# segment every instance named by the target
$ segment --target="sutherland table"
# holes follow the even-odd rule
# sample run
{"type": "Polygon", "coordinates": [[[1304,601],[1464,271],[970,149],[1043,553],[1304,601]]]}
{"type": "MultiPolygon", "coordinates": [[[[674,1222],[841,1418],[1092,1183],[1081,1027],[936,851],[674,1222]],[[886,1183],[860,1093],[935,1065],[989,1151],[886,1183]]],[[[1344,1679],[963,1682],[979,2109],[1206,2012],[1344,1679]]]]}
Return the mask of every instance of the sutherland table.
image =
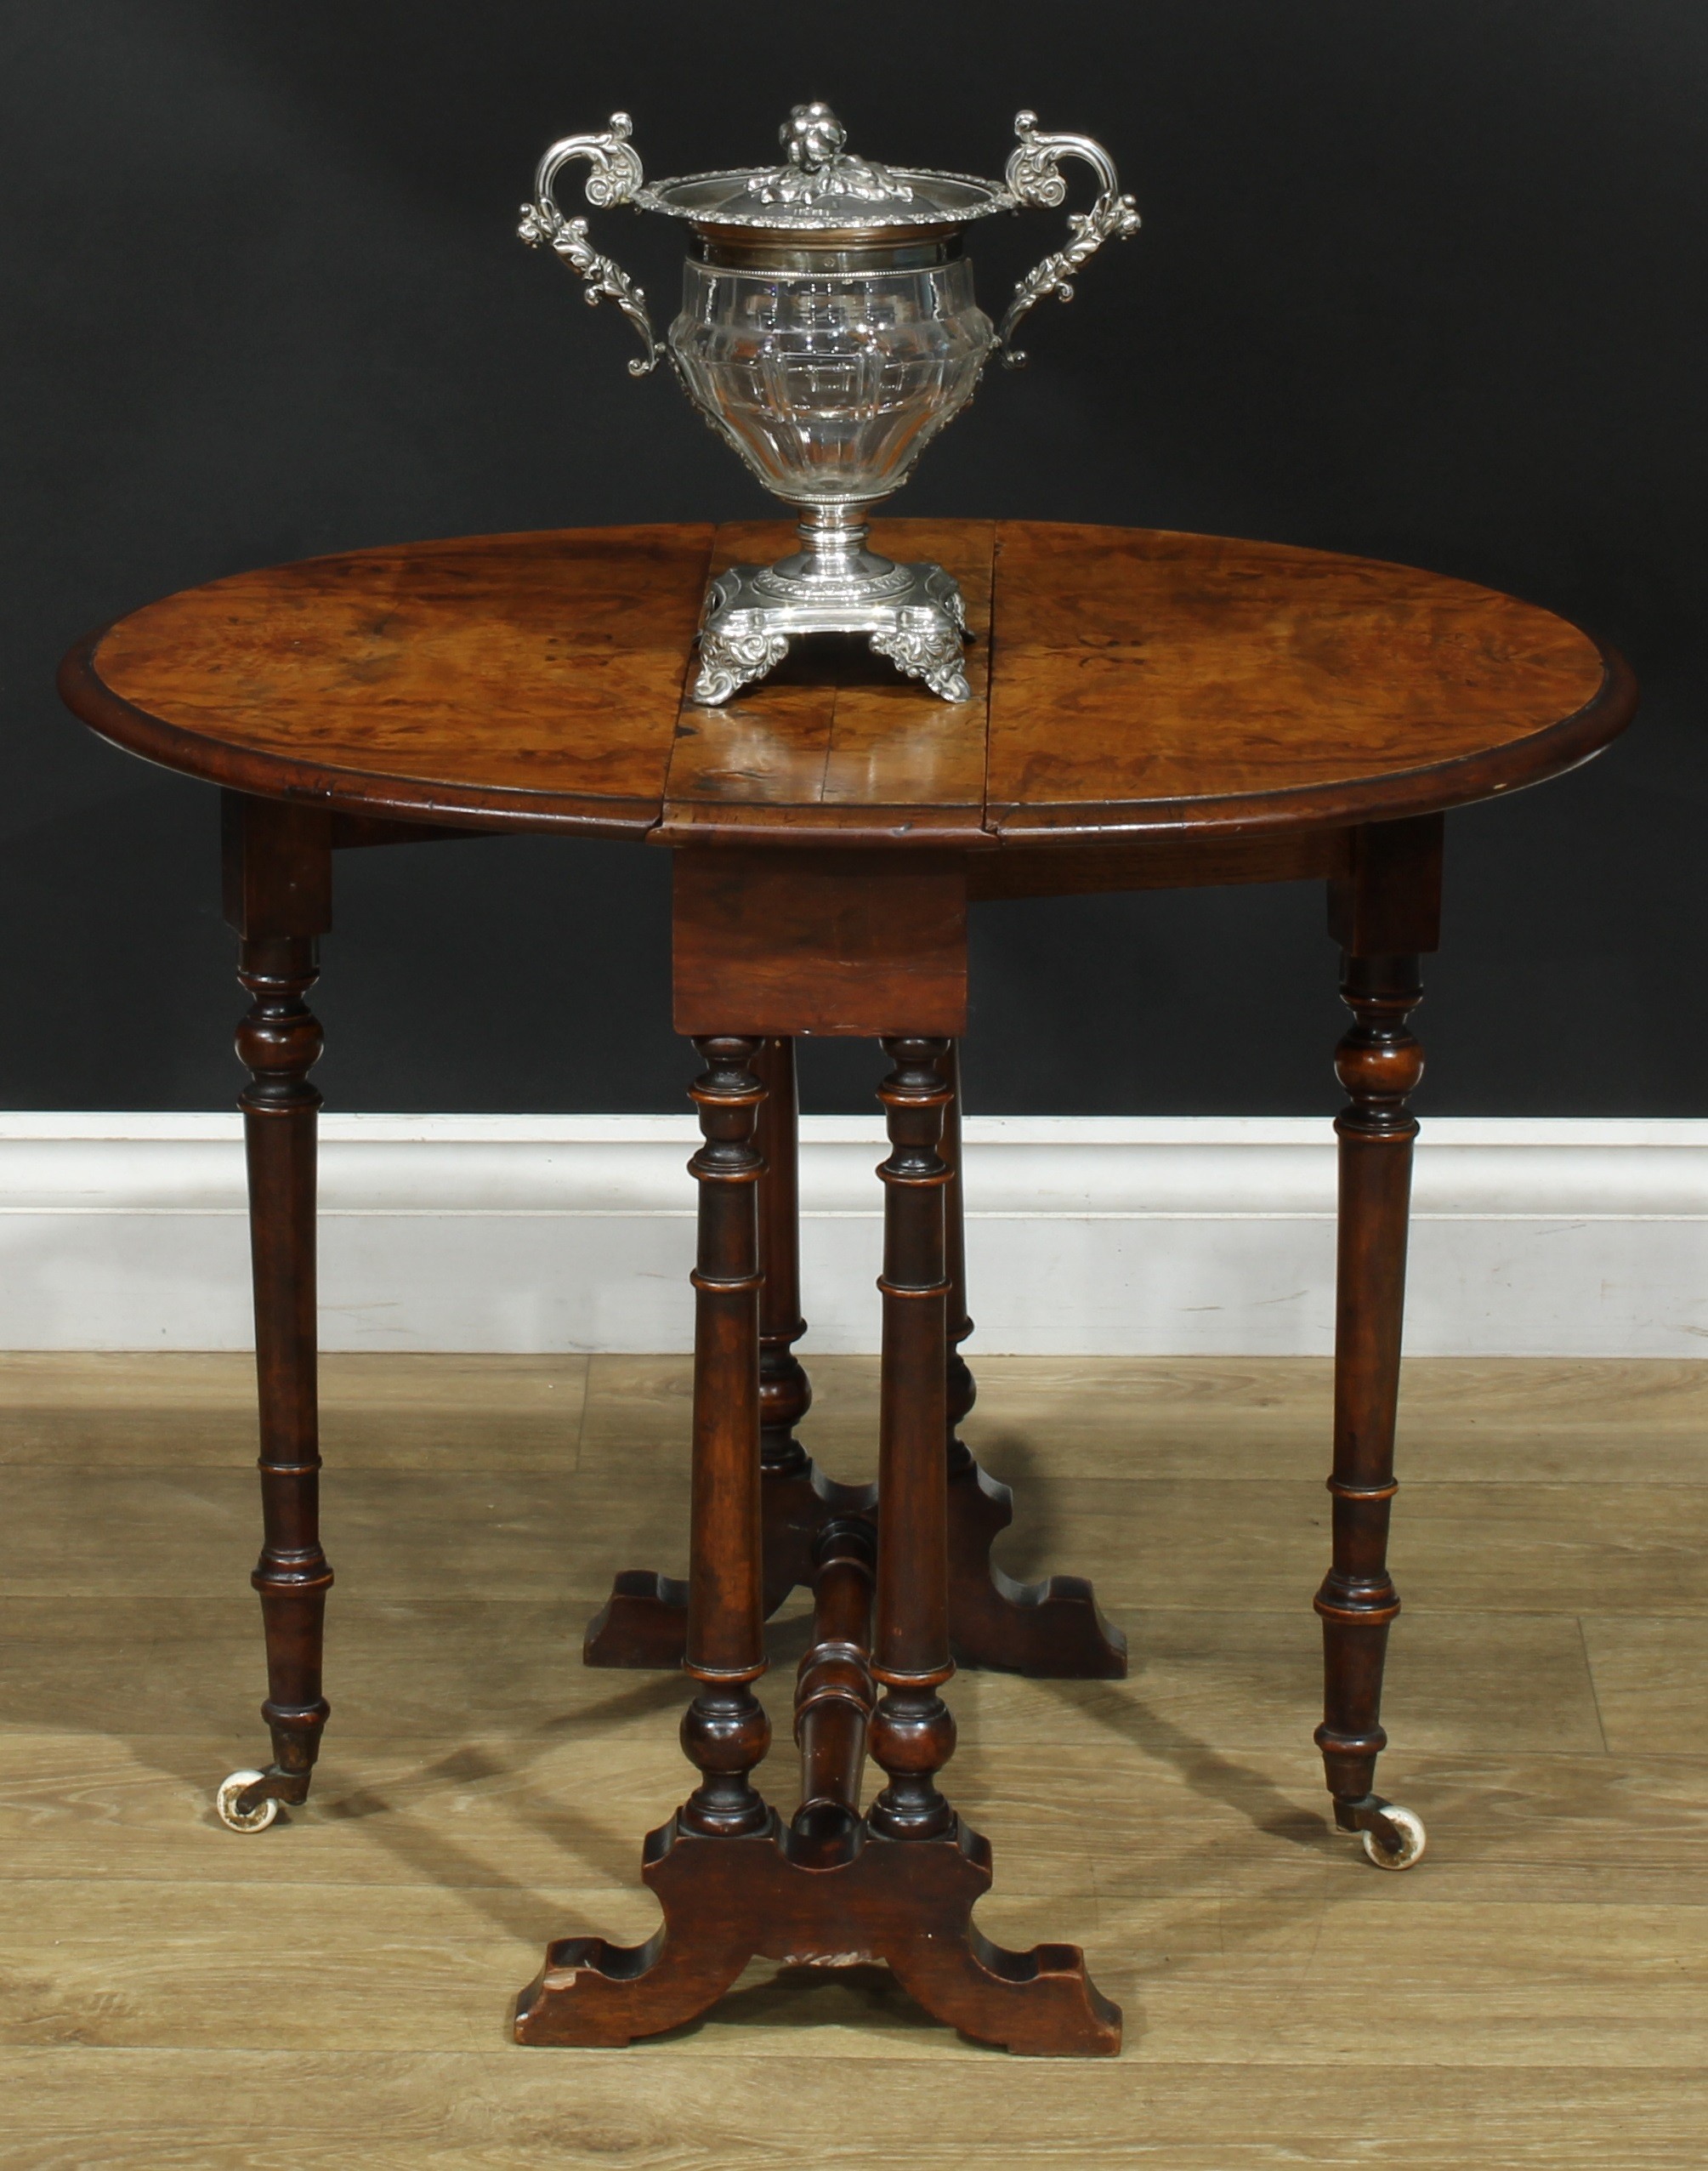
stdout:
{"type": "Polygon", "coordinates": [[[1386,1569],[1417,1046],[1406,1025],[1438,929],[1443,811],[1552,776],[1594,755],[1629,719],[1635,694],[1623,664],[1557,617],[1463,583],[1390,565],[1280,546],[1113,528],[923,521],[877,528],[877,548],[948,565],[970,606],[972,700],[947,706],[856,651],[815,639],[774,679],[721,711],[686,702],[697,612],[711,571],[786,548],[780,529],[662,526],[479,538],[356,553],[224,580],[142,609],[73,652],[60,681],[71,709],[121,747],[224,787],[225,899],[251,1006],[240,1028],[253,1231],[264,1543],[254,1579],[264,1613],[274,1764],[222,1789],[225,1821],[253,1830],[306,1797],[322,1725],[321,1622],[331,1573],[318,1538],[314,1235],[317,1025],[308,1007],[337,850],[503,830],[629,838],[674,853],[674,1022],[701,1053],[690,1577],[625,1572],[587,1638],[590,1663],[684,1668],[697,1686],[681,1732],[700,1783],[644,1850],[665,1924],[637,1949],[580,1936],[555,1943],[515,2014],[521,2043],[616,2045],[683,2024],[719,1998],[752,1955],[832,1965],[881,1958],[928,2009],[974,2037],[1034,2054],[1113,2053],[1121,2021],[1068,1945],[1005,1952],[971,1924],[990,1856],[937,1788],[956,1731],[940,1691],[959,1661],[1053,1675],[1120,1675],[1125,1648],[1077,1577],[1019,1587],[986,1560],[1012,1505],[955,1436],[974,1393],[966,1365],[955,1043],[966,1022],[967,906],[977,900],[1278,880],[1323,880],[1352,1025],[1339,1045],[1341,1172],[1331,1564],[1316,1599],[1326,1649],[1322,1751],[1336,1825],[1389,1868],[1416,1859],[1422,1827],[1374,1792],[1384,1646],[1399,1602],[1386,1569]],[[855,1488],[820,1475],[793,1435],[810,1395],[798,1361],[793,1036],[877,1037],[886,1050],[880,1483],[855,1488]],[[751,1785],[769,1728],[751,1685],[765,1668],[764,1620],[797,1583],[814,1589],[815,1624],[795,1700],[803,1800],[786,1823],[751,1785]],[[867,1746],[888,1782],[860,1814],[867,1746]]]}

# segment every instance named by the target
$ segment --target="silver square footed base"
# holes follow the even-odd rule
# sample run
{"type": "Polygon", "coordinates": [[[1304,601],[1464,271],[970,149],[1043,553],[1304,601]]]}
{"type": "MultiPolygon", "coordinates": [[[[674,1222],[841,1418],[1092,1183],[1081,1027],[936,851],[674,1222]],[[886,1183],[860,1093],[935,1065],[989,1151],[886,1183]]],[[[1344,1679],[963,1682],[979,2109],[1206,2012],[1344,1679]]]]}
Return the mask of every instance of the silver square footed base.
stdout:
{"type": "Polygon", "coordinates": [[[966,621],[959,585],[942,567],[924,562],[894,565],[864,578],[832,582],[793,578],[777,567],[740,565],[717,576],[708,588],[699,638],[700,664],[691,697],[701,705],[721,706],[743,686],[765,677],[786,656],[793,635],[820,632],[866,633],[871,649],[951,703],[971,699],[962,651],[966,621]]]}

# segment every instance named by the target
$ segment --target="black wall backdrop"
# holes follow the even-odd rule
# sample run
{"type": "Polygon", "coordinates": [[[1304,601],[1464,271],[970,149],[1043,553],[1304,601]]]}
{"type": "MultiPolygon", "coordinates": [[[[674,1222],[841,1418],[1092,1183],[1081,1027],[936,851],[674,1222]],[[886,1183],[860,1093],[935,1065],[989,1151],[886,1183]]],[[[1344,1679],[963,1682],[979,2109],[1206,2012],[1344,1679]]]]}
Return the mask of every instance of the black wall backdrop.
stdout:
{"type": "MultiPolygon", "coordinates": [[[[0,1097],[18,1108],[229,1105],[231,946],[218,918],[213,794],[106,749],[58,710],[52,670],[73,636],[156,594],[250,565],[353,546],[472,531],[750,514],[768,504],[669,381],[627,378],[628,329],[513,236],[516,208],[546,141],[627,108],[650,173],[759,160],[792,102],[828,98],[870,156],[998,173],[1019,106],[1108,143],[1147,223],[1090,268],[1071,310],[1041,309],[1024,374],[994,374],[894,509],[1213,529],[1402,558],[1502,587],[1564,611],[1626,648],[1647,689],[1632,734],[1586,771],[1450,823],[1447,946],[1430,980],[1426,1112],[1693,1114],[1708,1095],[1708,1009],[1700,998],[1705,669],[1708,14],[1700,0],[1050,0],[768,7],[491,0],[9,0],[0,14],[4,188],[3,643],[6,991],[0,1097]]],[[[354,855],[342,871],[321,992],[330,1105],[394,1110],[638,1110],[678,1107],[685,1054],[667,1031],[666,855],[625,845],[519,839],[354,855]]],[[[995,1112],[1311,1112],[1335,1104],[1327,1056],[1341,1020],[1318,889],[1299,887],[980,907],[969,1070],[973,1106],[995,1112]]],[[[668,315],[680,234],[623,213],[603,228],[668,315]]],[[[1056,234],[1036,215],[976,236],[987,306],[1056,234]]],[[[876,1051],[829,1046],[808,1063],[809,1105],[865,1105],[876,1051]]]]}

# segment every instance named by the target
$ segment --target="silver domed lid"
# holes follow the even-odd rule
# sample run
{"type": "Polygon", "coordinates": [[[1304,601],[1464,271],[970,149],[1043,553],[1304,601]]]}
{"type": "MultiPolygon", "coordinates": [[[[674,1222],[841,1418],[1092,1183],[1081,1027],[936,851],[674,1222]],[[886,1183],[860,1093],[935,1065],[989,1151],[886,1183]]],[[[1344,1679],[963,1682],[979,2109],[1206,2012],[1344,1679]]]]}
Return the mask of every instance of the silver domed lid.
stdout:
{"type": "Polygon", "coordinates": [[[663,179],[636,191],[636,204],[706,225],[786,232],[855,232],[958,226],[972,219],[1014,207],[1016,199],[1002,184],[971,176],[882,166],[845,151],[846,131],[828,106],[817,102],[795,107],[780,134],[786,161],[768,168],[729,170],[663,179]]]}

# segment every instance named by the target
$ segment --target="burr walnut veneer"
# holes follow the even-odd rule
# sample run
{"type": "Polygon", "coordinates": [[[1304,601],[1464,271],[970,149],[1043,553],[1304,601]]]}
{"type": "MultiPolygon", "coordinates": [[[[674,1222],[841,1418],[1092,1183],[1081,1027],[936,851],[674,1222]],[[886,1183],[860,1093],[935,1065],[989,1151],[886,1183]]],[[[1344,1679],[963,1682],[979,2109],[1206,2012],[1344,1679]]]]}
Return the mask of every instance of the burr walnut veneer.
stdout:
{"type": "Polygon", "coordinates": [[[980,899],[1237,882],[1323,880],[1352,1023],[1337,1051],[1342,1170],[1331,1562],[1315,1602],[1325,1627],[1325,1715],[1318,1734],[1336,1822],[1385,1867],[1416,1860],[1421,1827],[1374,1792],[1383,1651],[1399,1602],[1386,1569],[1417,1046],[1406,1025],[1438,929],[1443,813],[1561,772],[1597,753],[1628,720],[1635,696],[1620,662],[1551,614],[1462,583],[1394,565],[1294,548],[1166,533],[1016,523],[880,523],[877,548],[946,565],[969,605],[971,701],[946,706],[851,647],[809,643],[773,679],[720,711],[688,702],[696,613],[712,571],[785,548],[778,529],[672,526],[475,538],[355,553],[230,578],[149,605],[73,652],[60,682],[71,708],[120,747],[224,787],[226,910],[239,938],[260,1401],[270,1769],[228,1782],[222,1810],[247,1829],[306,1797],[322,1725],[321,1628],[331,1574],[318,1533],[314,1242],[316,1023],[308,1006],[338,849],[508,830],[626,836],[674,851],[675,1023],[701,1049],[694,1480],[689,1580],[626,1572],[587,1636],[592,1664],[684,1667],[696,1687],[682,1732],[699,1784],[644,1854],[665,1924],[643,1947],[561,1940],[517,2007],[523,2043],[618,2044],[678,2026],[708,2007],[754,1954],[834,1965],[879,1958],[939,2017],[1016,2051],[1111,2053],[1121,2024],[1070,1946],[1002,1951],[971,1923],[990,1856],[938,1788],[956,1736],[943,1690],[957,1661],[1050,1674],[1119,1674],[1125,1648],[1077,1577],[1019,1587],[987,1562],[1012,1504],[956,1437],[969,1406],[956,1046],[967,1022],[967,909],[980,899]],[[866,1488],[821,1475],[795,1435],[811,1395],[798,1358],[793,1038],[805,1032],[877,1037],[887,1053],[880,1481],[866,1488]],[[799,1584],[814,1591],[815,1620],[795,1701],[803,1799],[786,1822],[752,1786],[769,1731],[751,1684],[765,1668],[764,1618],[799,1584]],[[863,1809],[868,1751],[887,1782],[863,1809]]]}

